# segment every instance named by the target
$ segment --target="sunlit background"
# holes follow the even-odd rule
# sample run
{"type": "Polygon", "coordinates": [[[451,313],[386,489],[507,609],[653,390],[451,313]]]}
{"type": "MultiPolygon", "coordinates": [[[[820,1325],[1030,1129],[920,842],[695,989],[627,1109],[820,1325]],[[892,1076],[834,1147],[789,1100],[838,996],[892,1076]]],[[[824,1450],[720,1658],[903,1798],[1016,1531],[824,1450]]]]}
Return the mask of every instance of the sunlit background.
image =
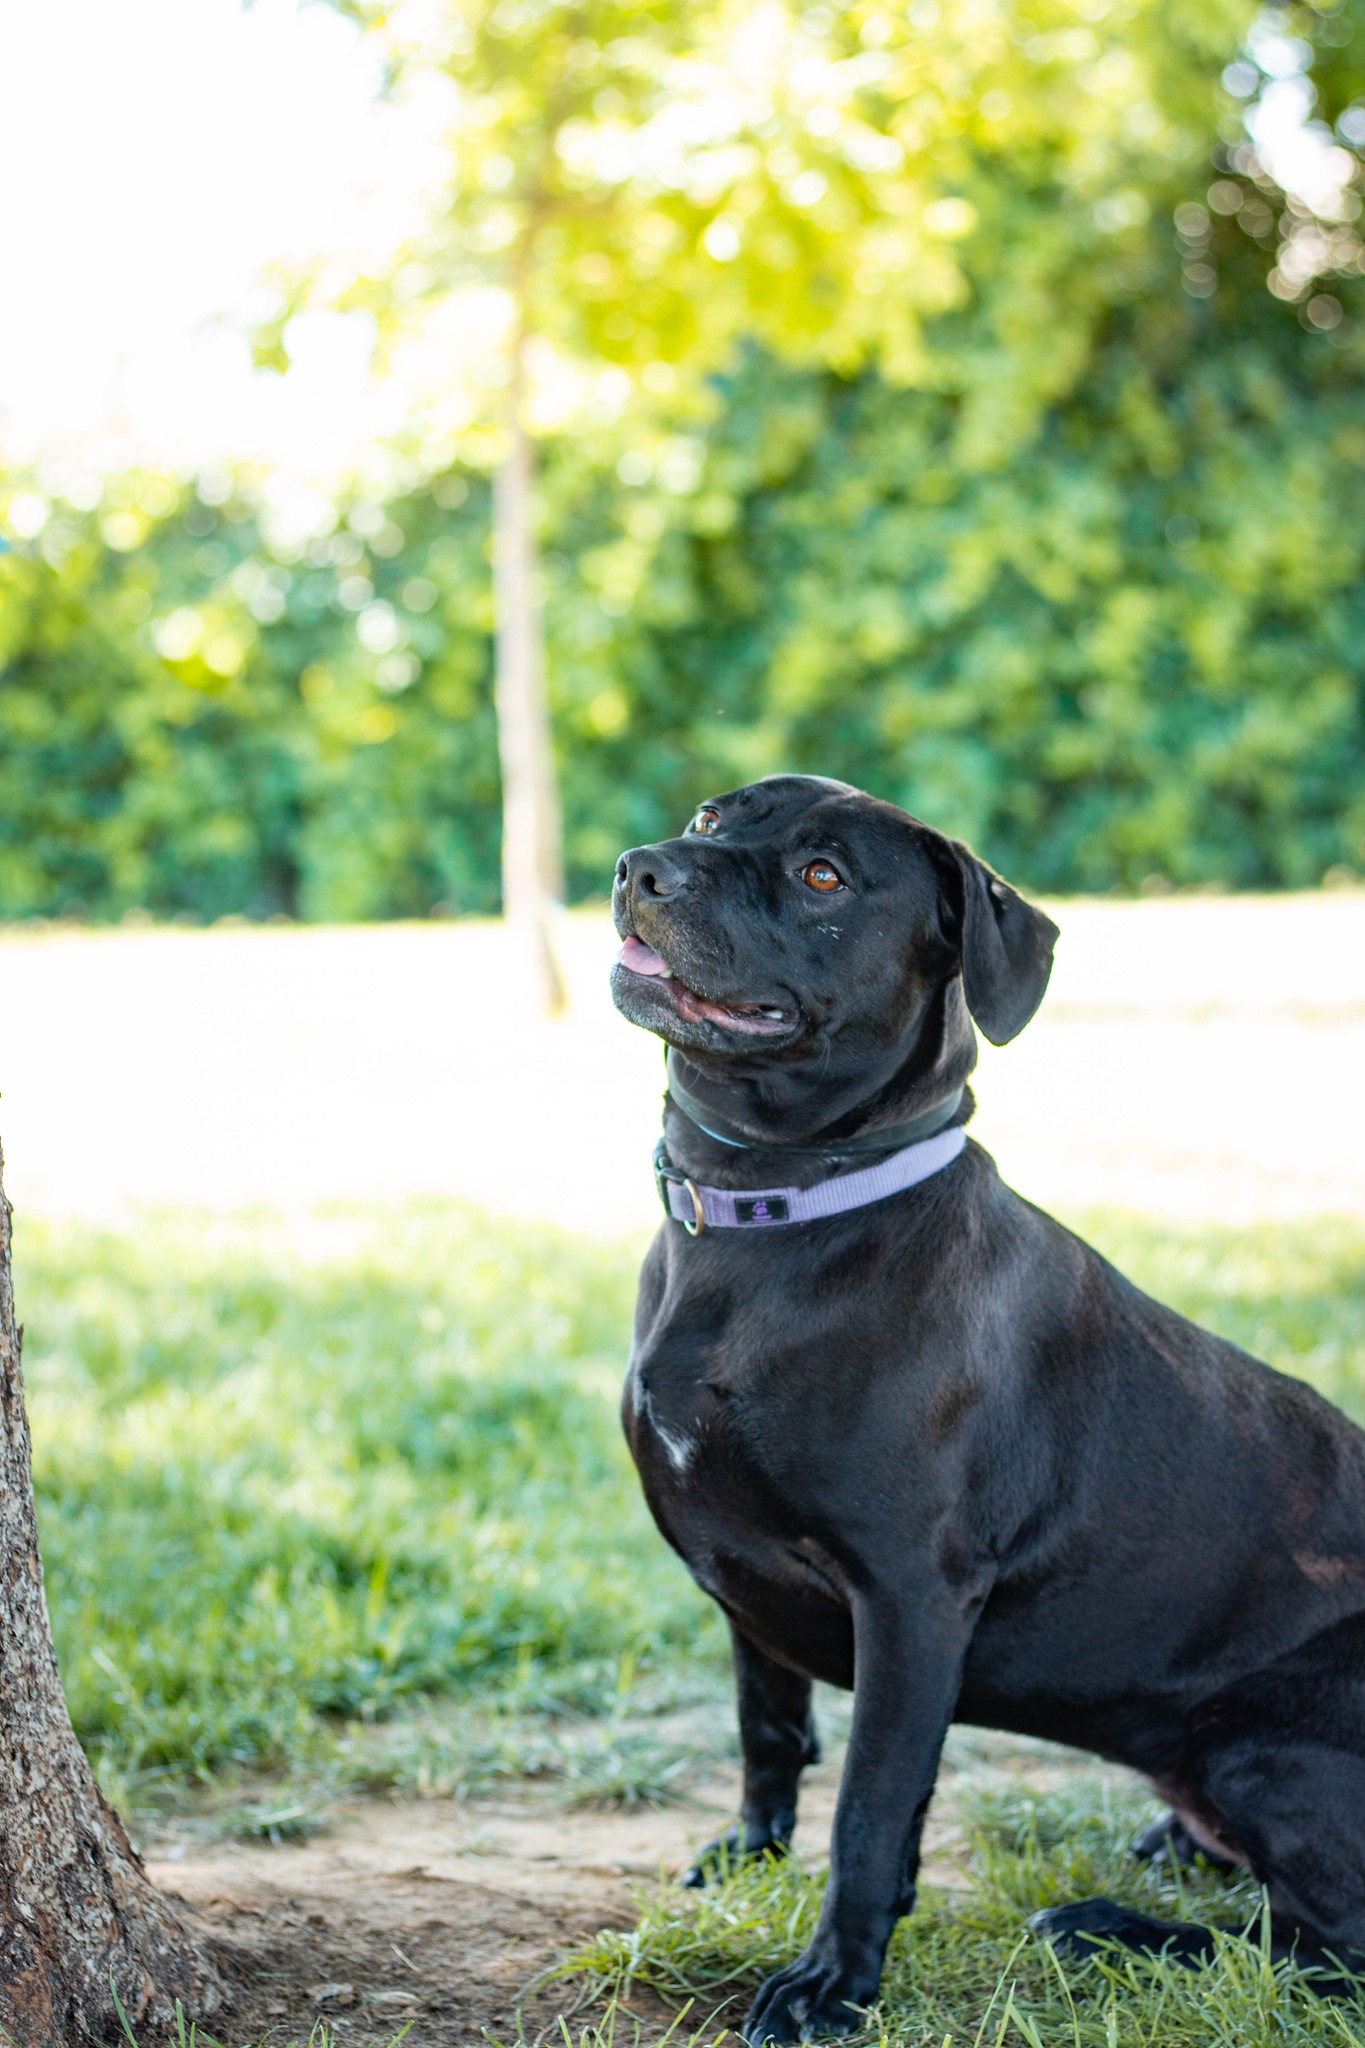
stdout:
{"type": "Polygon", "coordinates": [[[258,462],[330,482],[343,478],[388,424],[368,400],[367,337],[341,318],[326,324],[287,381],[254,372],[245,324],[266,305],[261,278],[272,263],[304,262],[321,247],[391,241],[424,187],[424,140],[379,99],[383,67],[355,27],[328,8],[271,0],[246,8],[237,0],[139,0],[113,11],[94,0],[57,0],[51,7],[7,9],[0,24],[0,155],[6,193],[6,313],[0,335],[0,430],[7,463],[33,467],[39,488],[88,499],[101,479],[135,467],[186,475],[224,464],[258,462]]]}
{"type": "MultiPolygon", "coordinates": [[[[32,467],[53,495],[88,496],[97,480],[135,465],[186,473],[249,460],[333,484],[347,478],[404,419],[397,402],[378,404],[368,362],[372,333],[364,317],[305,321],[291,333],[288,378],[254,372],[246,329],[275,303],[263,276],[274,266],[305,265],[322,250],[378,264],[419,221],[445,174],[440,113],[427,86],[386,99],[384,57],[352,21],[319,0],[131,0],[115,12],[95,0],[51,0],[42,9],[8,8],[0,22],[0,161],[7,195],[5,318],[0,333],[0,446],[10,468],[32,467]]],[[[1321,118],[1311,75],[1315,51],[1290,8],[1245,18],[1245,47],[1222,73],[1260,163],[1282,189],[1325,223],[1348,221],[1365,111],[1348,102],[1333,128],[1321,118]]],[[[1314,281],[1323,252],[1311,232],[1288,275],[1296,286],[1314,281]]],[[[1305,10],[1319,35],[1350,24],[1349,9],[1305,10]]],[[[1076,9],[1077,21],[1104,22],[1107,9],[1076,9]]]]}

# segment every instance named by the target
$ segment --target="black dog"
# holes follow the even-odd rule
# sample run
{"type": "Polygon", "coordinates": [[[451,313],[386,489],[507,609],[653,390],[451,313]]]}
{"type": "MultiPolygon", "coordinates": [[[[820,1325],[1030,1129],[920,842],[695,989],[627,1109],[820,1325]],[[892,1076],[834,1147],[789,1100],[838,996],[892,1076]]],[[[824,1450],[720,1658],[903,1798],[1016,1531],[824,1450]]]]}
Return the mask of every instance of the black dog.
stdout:
{"type": "MultiPolygon", "coordinates": [[[[617,1007],[673,1047],[659,1182],[670,1212],[643,1270],[624,1424],[658,1526],[731,1621],[745,1768],[742,1823],[726,1840],[736,1854],[783,1848],[791,1835],[800,1771],[816,1754],[811,1678],[854,1688],[854,1712],[823,1910],[810,1948],[760,1989],[744,2028],[750,2043],[847,2033],[874,1998],[892,1925],[912,1907],[920,1836],[946,1728],[953,1719],[1076,1744],[1149,1775],[1172,1806],[1166,1841],[1245,1861],[1269,1888],[1277,1947],[1359,1969],[1365,1944],[1365,1436],[1319,1397],[1148,1299],[1070,1233],[1002,1185],[987,1153],[962,1139],[976,1023],[997,1045],[1019,1033],[1043,998],[1057,929],[969,852],[900,811],[834,781],[778,776],[706,803],[681,837],[625,855],[616,873],[617,1007]],[[803,1222],[809,1203],[838,1204],[841,1180],[890,1157],[903,1189],[803,1222]]],[[[1210,1952],[1209,1930],[1146,1920],[1099,1899],[1041,1916],[1044,1931],[1081,1949],[1090,1935],[1194,1957],[1210,1952]]]]}

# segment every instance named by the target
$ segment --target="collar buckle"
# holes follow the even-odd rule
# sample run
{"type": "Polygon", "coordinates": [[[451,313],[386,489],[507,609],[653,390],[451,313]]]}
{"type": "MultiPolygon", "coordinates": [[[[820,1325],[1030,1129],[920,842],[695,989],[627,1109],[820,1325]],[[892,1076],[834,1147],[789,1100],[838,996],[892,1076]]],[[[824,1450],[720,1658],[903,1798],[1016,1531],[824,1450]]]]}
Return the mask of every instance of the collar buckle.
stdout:
{"type": "Polygon", "coordinates": [[[667,1162],[663,1141],[659,1141],[655,1149],[653,1157],[656,1186],[666,1216],[671,1220],[679,1221],[687,1234],[696,1237],[706,1226],[706,1217],[701,1193],[694,1180],[667,1162]],[[682,1187],[689,1196],[693,1212],[693,1218],[675,1216],[669,1197],[668,1188],[670,1183],[682,1187]]]}

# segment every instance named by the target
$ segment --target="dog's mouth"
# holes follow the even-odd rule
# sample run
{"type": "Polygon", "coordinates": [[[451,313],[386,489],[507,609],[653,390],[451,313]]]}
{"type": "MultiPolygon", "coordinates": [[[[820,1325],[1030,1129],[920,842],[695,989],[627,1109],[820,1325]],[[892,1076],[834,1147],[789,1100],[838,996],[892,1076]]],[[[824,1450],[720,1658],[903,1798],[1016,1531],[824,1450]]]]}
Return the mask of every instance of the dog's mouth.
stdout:
{"type": "Polygon", "coordinates": [[[628,973],[653,982],[661,996],[668,1002],[680,1019],[688,1023],[707,1022],[729,1032],[757,1036],[785,1034],[797,1020],[797,1012],[780,1006],[721,1002],[708,997],[679,980],[662,956],[632,934],[626,938],[616,964],[628,973]]]}

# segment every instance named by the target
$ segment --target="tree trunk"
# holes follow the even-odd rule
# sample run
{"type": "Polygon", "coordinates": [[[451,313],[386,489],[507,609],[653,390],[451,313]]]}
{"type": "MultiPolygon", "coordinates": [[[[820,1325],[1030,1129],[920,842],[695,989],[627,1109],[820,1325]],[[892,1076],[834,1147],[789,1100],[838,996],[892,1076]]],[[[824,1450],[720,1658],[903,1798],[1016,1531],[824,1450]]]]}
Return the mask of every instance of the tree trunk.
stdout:
{"type": "Polygon", "coordinates": [[[534,525],[532,444],[525,427],[523,342],[519,336],[513,347],[507,418],[508,448],[494,481],[494,558],[496,626],[496,701],[503,794],[502,870],[504,915],[531,950],[544,1010],[553,1015],[565,1008],[566,990],[555,942],[554,912],[563,895],[559,807],[545,685],[543,633],[537,584],[538,552],[534,525]]]}
{"type": "Polygon", "coordinates": [[[207,2015],[221,2004],[221,1986],[199,1942],[146,1878],[140,1858],[95,1781],[72,1728],[51,1641],[39,1551],[11,1274],[10,1208],[4,1196],[0,1155],[0,2032],[22,2048],[77,2048],[77,2043],[127,2041],[119,2020],[114,1989],[131,2025],[158,2030],[173,2021],[177,1999],[190,2019],[207,2015]]]}

